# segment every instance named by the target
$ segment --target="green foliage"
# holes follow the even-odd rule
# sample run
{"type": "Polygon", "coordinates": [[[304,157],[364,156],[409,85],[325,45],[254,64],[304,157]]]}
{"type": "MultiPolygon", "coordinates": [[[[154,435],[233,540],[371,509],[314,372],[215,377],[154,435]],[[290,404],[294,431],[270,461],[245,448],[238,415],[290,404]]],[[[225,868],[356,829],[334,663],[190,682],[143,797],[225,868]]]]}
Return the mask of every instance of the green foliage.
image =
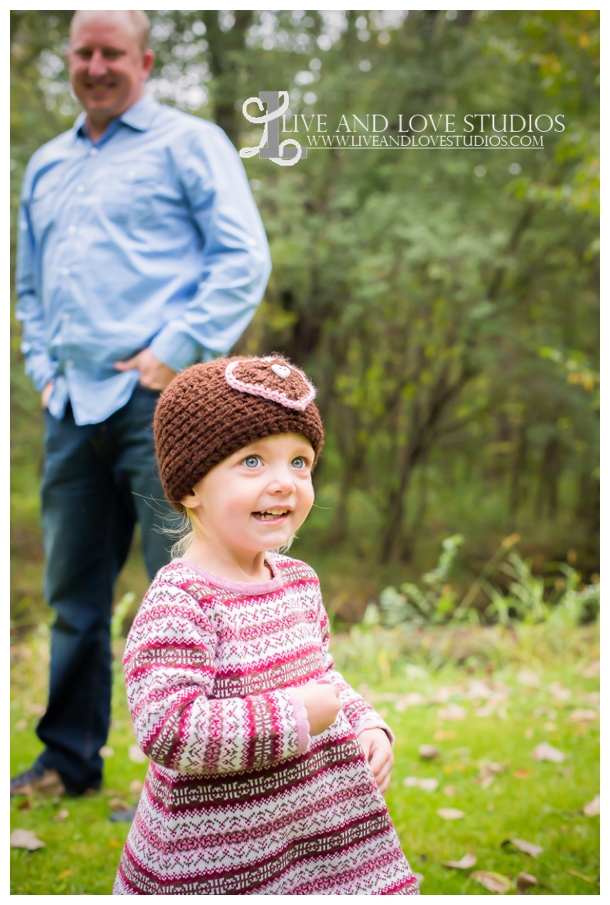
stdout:
{"type": "Polygon", "coordinates": [[[456,609],[457,603],[455,592],[447,583],[447,579],[459,548],[464,539],[460,534],[442,540],[442,551],[436,569],[423,575],[421,580],[429,588],[423,592],[416,584],[408,582],[401,584],[402,595],[391,586],[381,592],[379,600],[384,624],[391,627],[405,621],[410,621],[421,626],[429,622],[436,624],[449,620],[456,609]]]}
{"type": "MultiPolygon", "coordinates": [[[[564,578],[538,576],[533,574],[531,562],[524,561],[512,545],[518,540],[518,535],[511,536],[504,541],[459,603],[452,586],[446,583],[460,545],[465,541],[460,534],[442,541],[442,551],[436,569],[422,576],[421,582],[428,587],[424,590],[412,582],[404,582],[398,591],[392,585],[386,588],[378,595],[382,623],[390,628],[403,623],[418,625],[446,623],[459,623],[465,619],[472,623],[479,623],[482,618],[507,626],[514,620],[529,624],[550,621],[554,624],[566,623],[575,626],[582,622],[596,619],[599,615],[600,591],[599,583],[584,585],[580,574],[567,563],[549,563],[545,571],[561,572],[564,578]],[[508,592],[504,595],[490,581],[495,569],[509,577],[508,592]],[[492,601],[480,611],[471,606],[481,591],[492,601]]],[[[378,621],[376,605],[370,604],[362,625],[375,625],[378,621]]]]}
{"type": "MultiPolygon", "coordinates": [[[[383,112],[396,135],[399,115],[427,112],[455,114],[456,122],[471,111],[564,115],[565,132],[546,134],[544,150],[316,150],[292,169],[255,158],[244,161],[270,242],[274,267],[265,299],[236,351],[283,352],[312,374],[327,431],[326,449],[316,476],[318,506],[303,531],[302,556],[320,561],[328,554],[365,560],[378,589],[392,582],[382,577],[393,567],[411,580],[405,602],[423,618],[446,620],[506,535],[519,531],[523,553],[539,575],[545,561],[563,560],[573,548],[584,580],[599,571],[598,354],[598,162],[599,12],[580,10],[460,11],[453,20],[440,11],[150,11],[156,63],[150,87],[162,100],[221,123],[238,145],[258,144],[260,131],[241,116],[241,103],[259,90],[288,89],[292,114],[326,113],[329,124],[346,115],[383,112]],[[466,538],[449,593],[435,592],[423,581],[416,601],[416,577],[430,570],[439,542],[460,531],[466,538]]],[[[71,125],[78,108],[70,94],[64,57],[70,11],[11,11],[11,198],[13,225],[24,166],[35,148],[71,125]]],[[[36,496],[40,470],[42,421],[37,398],[23,374],[17,325],[11,332],[12,482],[15,556],[31,563],[41,557],[36,496]]],[[[33,581],[17,570],[15,603],[34,598],[33,581]]],[[[507,575],[495,571],[498,594],[505,597],[507,575]]],[[[363,590],[357,605],[363,612],[368,593],[363,590]]]]}

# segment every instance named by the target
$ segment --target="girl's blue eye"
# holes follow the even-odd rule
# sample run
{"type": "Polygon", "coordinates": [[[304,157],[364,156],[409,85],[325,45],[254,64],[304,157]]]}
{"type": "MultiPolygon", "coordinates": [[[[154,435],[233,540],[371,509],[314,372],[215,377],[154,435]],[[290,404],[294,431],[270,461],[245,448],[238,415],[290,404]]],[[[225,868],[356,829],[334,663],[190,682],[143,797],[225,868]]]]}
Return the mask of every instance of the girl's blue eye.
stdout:
{"type": "Polygon", "coordinates": [[[261,462],[260,457],[252,455],[244,459],[244,464],[249,468],[254,468],[258,467],[261,462]]]}
{"type": "Polygon", "coordinates": [[[296,457],[292,461],[292,466],[299,469],[306,468],[307,464],[303,457],[296,457]]]}

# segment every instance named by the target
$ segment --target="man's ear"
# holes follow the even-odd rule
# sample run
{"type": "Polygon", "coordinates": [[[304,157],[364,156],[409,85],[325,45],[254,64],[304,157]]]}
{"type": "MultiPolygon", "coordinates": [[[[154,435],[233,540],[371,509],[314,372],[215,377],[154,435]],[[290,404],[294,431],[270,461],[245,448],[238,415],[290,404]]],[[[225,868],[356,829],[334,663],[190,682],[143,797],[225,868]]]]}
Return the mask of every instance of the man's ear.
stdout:
{"type": "Polygon", "coordinates": [[[144,74],[143,82],[149,77],[153,67],[155,57],[154,53],[151,49],[147,49],[143,56],[142,65],[144,74]]]}

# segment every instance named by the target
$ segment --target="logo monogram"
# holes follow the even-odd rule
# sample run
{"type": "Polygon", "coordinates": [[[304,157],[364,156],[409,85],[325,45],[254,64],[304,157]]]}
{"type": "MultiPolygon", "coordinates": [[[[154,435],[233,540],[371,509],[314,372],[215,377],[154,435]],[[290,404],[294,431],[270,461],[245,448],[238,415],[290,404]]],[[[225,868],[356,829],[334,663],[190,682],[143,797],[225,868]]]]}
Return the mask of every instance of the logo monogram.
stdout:
{"type": "Polygon", "coordinates": [[[293,166],[301,159],[307,157],[307,152],[295,139],[287,139],[280,143],[279,139],[280,135],[279,123],[280,117],[287,111],[289,104],[289,96],[287,91],[261,91],[258,97],[253,96],[247,99],[242,106],[242,111],[247,121],[258,124],[264,123],[264,131],[259,146],[241,149],[239,153],[242,158],[249,158],[259,154],[260,158],[269,160],[281,166],[293,166]],[[265,103],[267,106],[267,113],[257,117],[249,114],[246,107],[255,102],[263,113],[265,103]],[[280,99],[283,95],[283,100],[280,105],[280,99]]]}

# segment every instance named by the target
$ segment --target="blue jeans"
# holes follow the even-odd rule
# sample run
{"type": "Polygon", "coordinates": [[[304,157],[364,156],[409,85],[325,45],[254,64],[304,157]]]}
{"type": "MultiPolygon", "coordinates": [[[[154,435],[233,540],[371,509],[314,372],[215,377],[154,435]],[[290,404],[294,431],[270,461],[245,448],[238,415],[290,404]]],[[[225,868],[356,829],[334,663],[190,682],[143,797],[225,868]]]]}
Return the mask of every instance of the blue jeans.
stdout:
{"type": "Polygon", "coordinates": [[[171,540],[154,528],[176,526],[176,514],[165,499],[159,479],[154,451],[152,423],[158,393],[138,386],[128,403],[102,423],[76,426],[70,406],[61,421],[46,413],[45,462],[42,489],[42,519],[45,549],[45,597],[57,614],[51,635],[50,685],[48,707],[37,728],[37,734],[46,747],[37,762],[44,767],[57,769],[68,791],[76,794],[101,785],[103,762],[98,750],[106,743],[109,729],[111,697],[111,651],[110,626],[114,583],[126,560],[136,522],[140,522],[145,563],[150,577],[170,559],[171,540]]]}

